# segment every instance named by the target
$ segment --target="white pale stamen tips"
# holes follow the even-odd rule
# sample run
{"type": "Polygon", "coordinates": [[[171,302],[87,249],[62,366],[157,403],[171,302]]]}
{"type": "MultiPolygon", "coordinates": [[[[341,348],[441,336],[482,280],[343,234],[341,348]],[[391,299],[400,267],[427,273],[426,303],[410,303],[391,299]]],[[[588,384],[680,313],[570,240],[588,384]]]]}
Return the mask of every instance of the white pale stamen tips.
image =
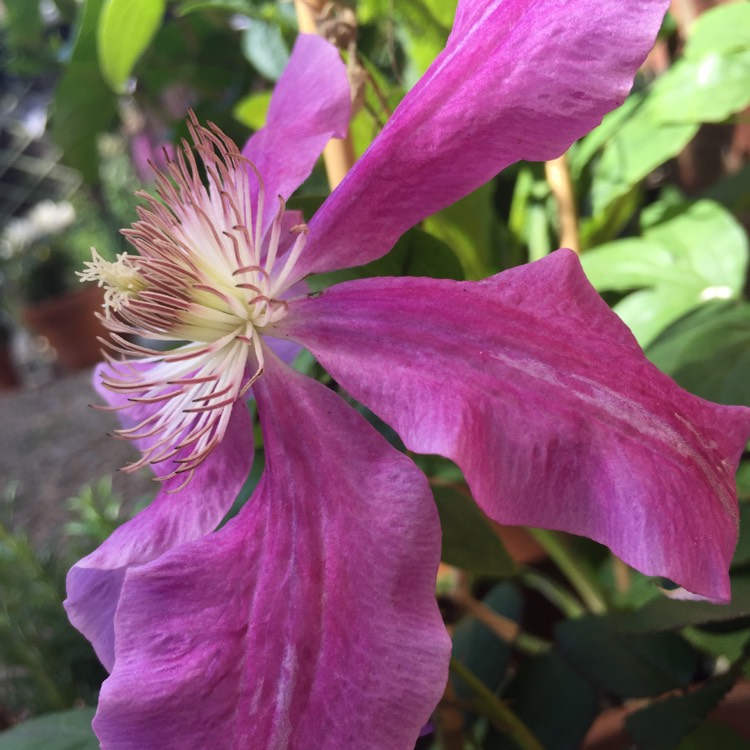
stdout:
{"type": "Polygon", "coordinates": [[[304,225],[293,227],[291,241],[282,232],[284,200],[268,232],[263,231],[264,189],[259,173],[216,126],[200,127],[193,114],[188,124],[195,148],[184,142],[176,158],[156,180],[158,199],[140,192],[148,206],[138,208],[139,220],[124,233],[139,255],[120,254],[112,264],[95,253],[80,277],[105,287],[105,312],[102,317],[113,336],[108,348],[128,358],[121,362],[106,354],[110,366],[102,382],[105,387],[128,398],[124,408],[134,424],[116,434],[139,441],[143,457],[125,470],[174,459],[174,463],[161,480],[185,473],[187,478],[221,440],[227,428],[233,405],[263,372],[264,355],[261,337],[265,327],[280,320],[286,313],[286,304],[281,298],[292,269],[304,245],[307,229],[304,225]],[[162,343],[166,352],[133,342],[143,339],[162,343]],[[206,184],[202,182],[195,152],[205,168],[206,184]],[[257,181],[257,199],[252,200],[251,179],[257,181]]]}

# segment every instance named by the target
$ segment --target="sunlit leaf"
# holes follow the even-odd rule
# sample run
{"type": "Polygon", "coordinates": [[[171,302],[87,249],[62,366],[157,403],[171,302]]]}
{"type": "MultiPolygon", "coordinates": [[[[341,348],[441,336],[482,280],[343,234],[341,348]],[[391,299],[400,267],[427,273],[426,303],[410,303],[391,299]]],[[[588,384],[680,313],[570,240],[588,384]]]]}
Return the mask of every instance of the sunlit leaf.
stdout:
{"type": "Polygon", "coordinates": [[[650,211],[653,219],[640,238],[628,238],[611,242],[583,254],[582,263],[588,277],[597,290],[634,291],[613,308],[629,326],[642,346],[647,346],[668,326],[693,309],[711,300],[737,298],[740,294],[744,283],[748,257],[748,243],[743,229],[727,210],[708,200],[692,204],[668,208],[663,216],[657,217],[655,210],[650,211]]]}
{"type": "Polygon", "coordinates": [[[750,49],[750,4],[746,2],[737,2],[723,5],[712,8],[699,16],[689,28],[687,41],[684,52],[685,56],[690,59],[697,59],[711,53],[721,54],[750,49]]]}
{"type": "Polygon", "coordinates": [[[268,91],[249,95],[238,101],[235,105],[232,112],[233,116],[241,123],[252,130],[260,130],[265,124],[272,92],[268,91]]]}
{"type": "Polygon", "coordinates": [[[166,7],[165,0],[106,0],[102,8],[97,31],[97,44],[99,61],[104,78],[115,91],[119,92],[123,91],[137,61],[148,47],[160,26],[166,7]]]}
{"type": "Polygon", "coordinates": [[[699,396],[721,403],[750,405],[750,304],[713,302],[671,326],[651,344],[647,351],[648,356],[657,366],[675,379],[680,385],[699,396]]]}

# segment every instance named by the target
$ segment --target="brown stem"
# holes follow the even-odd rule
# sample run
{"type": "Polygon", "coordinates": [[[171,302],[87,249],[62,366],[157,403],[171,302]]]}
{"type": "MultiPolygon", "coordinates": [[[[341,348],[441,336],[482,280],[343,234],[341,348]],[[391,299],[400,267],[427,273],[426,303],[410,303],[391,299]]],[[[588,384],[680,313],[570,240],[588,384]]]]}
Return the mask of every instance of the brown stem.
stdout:
{"type": "Polygon", "coordinates": [[[558,212],[559,226],[559,242],[562,247],[571,248],[575,253],[580,253],[580,238],[578,229],[577,212],[573,186],[566,155],[564,154],[558,158],[545,163],[545,170],[547,181],[556,200],[558,212]]]}
{"type": "MultiPolygon", "coordinates": [[[[346,137],[341,139],[335,138],[330,140],[323,152],[323,157],[329,184],[332,191],[342,181],[355,162],[356,158],[350,132],[347,132],[346,137]]],[[[294,4],[300,32],[314,34],[318,33],[317,21],[326,4],[326,0],[294,0],[294,4]]]]}

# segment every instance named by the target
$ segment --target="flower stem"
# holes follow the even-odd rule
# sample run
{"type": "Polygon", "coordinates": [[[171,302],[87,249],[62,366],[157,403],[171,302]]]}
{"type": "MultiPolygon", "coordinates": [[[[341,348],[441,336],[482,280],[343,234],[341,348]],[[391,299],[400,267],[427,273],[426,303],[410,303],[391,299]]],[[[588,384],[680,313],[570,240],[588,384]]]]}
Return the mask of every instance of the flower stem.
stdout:
{"type": "Polygon", "coordinates": [[[496,612],[484,603],[470,596],[462,596],[458,600],[465,608],[467,612],[483,624],[502,640],[513,645],[520,651],[530,654],[540,654],[549,651],[553,645],[547,641],[522,631],[520,625],[513,620],[496,612]]]}
{"type": "Polygon", "coordinates": [[[587,561],[575,552],[572,546],[562,535],[557,532],[547,530],[530,528],[529,532],[544,548],[578,594],[590,612],[597,614],[603,614],[607,609],[607,605],[597,586],[594,574],[587,561]]]}
{"type": "Polygon", "coordinates": [[[583,616],[587,611],[577,598],[571,594],[567,588],[554,580],[536,570],[529,568],[522,568],[519,574],[520,581],[529,588],[534,590],[543,596],[569,618],[575,618],[583,616]]]}
{"type": "Polygon", "coordinates": [[[495,727],[513,739],[521,750],[544,750],[542,745],[524,723],[511,711],[503,700],[498,697],[470,670],[458,660],[451,659],[451,670],[464,681],[474,693],[484,714],[495,727]]]}
{"type": "MultiPolygon", "coordinates": [[[[323,150],[323,157],[329,184],[331,190],[335,189],[340,183],[354,164],[356,160],[350,129],[345,138],[332,138],[323,150]]],[[[315,34],[319,33],[317,21],[326,3],[326,0],[294,0],[299,29],[301,33],[315,34]]]]}
{"type": "Polygon", "coordinates": [[[581,249],[574,190],[566,154],[564,154],[556,159],[545,162],[545,172],[547,181],[556,200],[559,225],[559,242],[561,246],[569,248],[579,254],[581,249]]]}

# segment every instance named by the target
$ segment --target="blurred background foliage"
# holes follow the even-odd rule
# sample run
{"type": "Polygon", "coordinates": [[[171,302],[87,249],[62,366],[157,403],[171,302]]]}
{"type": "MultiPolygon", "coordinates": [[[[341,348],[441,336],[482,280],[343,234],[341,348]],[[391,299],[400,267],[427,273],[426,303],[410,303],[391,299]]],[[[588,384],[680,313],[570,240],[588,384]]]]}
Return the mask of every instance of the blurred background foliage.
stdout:
{"type": "MultiPolygon", "coordinates": [[[[750,404],[750,306],[747,301],[748,229],[750,222],[750,2],[676,0],[626,102],[554,163],[520,163],[406,234],[390,255],[366,267],[312,279],[313,288],[361,275],[416,275],[476,279],[542,257],[561,245],[574,246],[592,283],[632,330],[651,360],[687,389],[714,402],[750,404]]],[[[750,747],[747,716],[750,624],[750,461],[740,468],[741,534],[733,569],[734,603],[725,607],[666,599],[647,578],[629,569],[594,543],[548,532],[499,529],[477,510],[456,467],[433,457],[417,458],[433,485],[445,537],[438,595],[455,643],[451,683],[420,748],[591,748],[610,729],[618,746],[683,750],[750,747]]],[[[108,258],[125,249],[117,230],[136,218],[132,191],[152,184],[151,162],[158,167],[185,132],[186,111],[216,123],[240,144],[263,123],[273,85],[285,66],[298,29],[293,4],[264,0],[2,0],[0,134],[0,308],[17,323],[20,295],[40,252],[40,242],[13,245],[11,228],[43,200],[72,201],[77,222],[54,239],[68,281],[92,243],[108,258]]],[[[60,604],[66,567],[125,520],[106,480],[86,487],[71,503],[66,542],[53,550],[37,548],[13,521],[13,496],[6,487],[0,532],[0,722],[18,725],[0,734],[0,749],[97,748],[88,726],[102,672],[87,646],[67,625],[60,604]]],[[[450,31],[456,0],[353,0],[340,6],[326,5],[318,30],[341,48],[349,70],[355,107],[351,128],[356,154],[364,152],[406,92],[441,50],[450,31]]],[[[329,190],[320,164],[292,201],[310,217],[329,190]]],[[[298,366],[323,381],[327,377],[309,357],[298,366]]],[[[251,491],[260,471],[255,469],[242,496],[251,491]]]]}

